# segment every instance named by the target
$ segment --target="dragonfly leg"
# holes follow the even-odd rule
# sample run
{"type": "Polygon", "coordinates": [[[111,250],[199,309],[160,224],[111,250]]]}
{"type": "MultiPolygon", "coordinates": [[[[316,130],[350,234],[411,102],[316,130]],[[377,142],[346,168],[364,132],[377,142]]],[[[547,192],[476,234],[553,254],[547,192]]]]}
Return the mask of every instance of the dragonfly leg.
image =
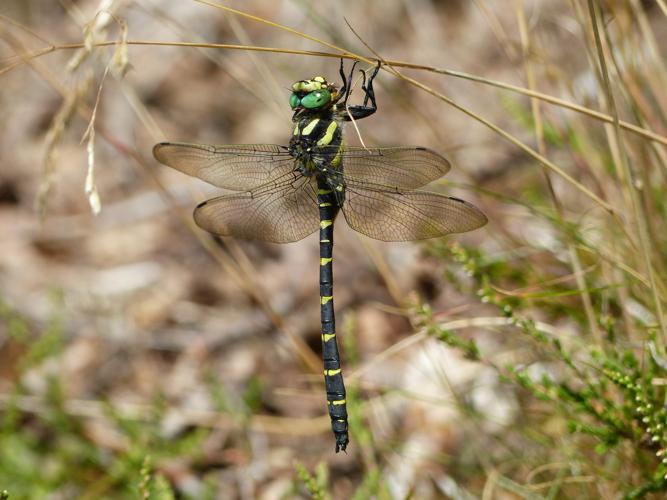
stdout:
{"type": "Polygon", "coordinates": [[[355,68],[359,61],[354,61],[349,76],[346,77],[344,70],[344,61],[341,57],[339,71],[343,84],[339,92],[339,97],[335,100],[337,101],[342,99],[343,103],[346,103],[350,95],[352,90],[352,86],[351,84],[355,68]]]}
{"type": "Polygon", "coordinates": [[[363,106],[367,106],[369,98],[371,101],[373,108],[377,109],[373,87],[373,81],[377,75],[382,64],[379,60],[371,75],[366,86],[366,75],[364,72],[364,81],[362,85],[362,89],[365,93],[365,97],[364,99],[363,106]]]}
{"type": "Polygon", "coordinates": [[[365,93],[364,100],[362,105],[347,106],[347,112],[343,115],[342,119],[346,121],[356,120],[364,118],[374,114],[377,110],[377,105],[373,85],[373,81],[378,73],[382,63],[379,61],[373,72],[366,82],[366,73],[362,69],[363,78],[362,89],[365,93]],[[368,104],[370,99],[370,106],[368,104]]]}

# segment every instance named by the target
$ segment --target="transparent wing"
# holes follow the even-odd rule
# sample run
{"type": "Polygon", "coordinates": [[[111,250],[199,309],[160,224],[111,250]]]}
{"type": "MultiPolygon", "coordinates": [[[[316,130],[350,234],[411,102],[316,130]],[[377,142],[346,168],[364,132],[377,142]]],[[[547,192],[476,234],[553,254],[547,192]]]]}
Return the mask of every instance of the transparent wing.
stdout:
{"type": "Polygon", "coordinates": [[[250,190],[272,181],[294,170],[294,158],[290,156],[286,147],[267,144],[224,145],[220,146],[169,142],[162,142],[153,147],[153,156],[161,163],[191,176],[197,177],[216,186],[226,189],[240,191],[250,190]]]}
{"type": "Polygon", "coordinates": [[[424,191],[391,192],[356,186],[348,185],[342,211],[349,226],[359,232],[372,238],[384,241],[406,241],[426,239],[450,234],[471,231],[484,225],[487,221],[486,216],[473,205],[460,199],[424,191]]]}
{"type": "Polygon", "coordinates": [[[253,191],[242,193],[234,193],[215,198],[202,203],[195,209],[194,216],[195,221],[202,229],[218,235],[278,243],[286,243],[300,240],[319,229],[319,214],[315,179],[289,173],[273,182],[253,191]]]}
{"type": "Polygon", "coordinates": [[[412,146],[413,147],[405,147],[369,148],[346,147],[342,153],[344,177],[350,180],[361,184],[368,183],[383,186],[385,190],[398,191],[417,189],[445,175],[450,169],[450,163],[442,156],[430,149],[412,146]]]}
{"type": "MultiPolygon", "coordinates": [[[[261,144],[226,145],[218,146],[171,142],[158,143],[153,150],[154,157],[161,163],[222,188],[239,191],[251,190],[273,180],[294,169],[294,159],[289,153],[287,148],[279,145],[261,144]]],[[[362,148],[356,147],[346,147],[342,152],[345,177],[361,183],[370,183],[383,186],[388,190],[407,190],[419,188],[445,175],[450,169],[450,163],[439,154],[426,148],[412,147],[362,148]]],[[[335,155],[335,151],[328,152],[324,146],[317,152],[322,155],[335,155]]]]}

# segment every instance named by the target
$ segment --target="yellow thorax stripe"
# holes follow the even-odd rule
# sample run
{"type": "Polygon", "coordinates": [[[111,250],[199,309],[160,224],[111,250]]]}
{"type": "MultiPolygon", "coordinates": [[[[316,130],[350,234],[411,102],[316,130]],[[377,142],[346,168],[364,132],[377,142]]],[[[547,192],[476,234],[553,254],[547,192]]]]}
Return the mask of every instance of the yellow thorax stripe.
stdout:
{"type": "Polygon", "coordinates": [[[336,154],[332,161],[331,162],[331,166],[335,168],[339,166],[341,158],[341,153],[343,149],[343,148],[342,144],[338,149],[336,154]]]}
{"type": "Polygon", "coordinates": [[[316,118],[312,120],[301,130],[301,135],[309,135],[313,130],[319,122],[319,118],[316,118]]]}
{"type": "Polygon", "coordinates": [[[317,142],[317,146],[322,146],[330,144],[333,138],[333,135],[338,126],[336,122],[332,121],[328,126],[325,133],[317,142]]]}

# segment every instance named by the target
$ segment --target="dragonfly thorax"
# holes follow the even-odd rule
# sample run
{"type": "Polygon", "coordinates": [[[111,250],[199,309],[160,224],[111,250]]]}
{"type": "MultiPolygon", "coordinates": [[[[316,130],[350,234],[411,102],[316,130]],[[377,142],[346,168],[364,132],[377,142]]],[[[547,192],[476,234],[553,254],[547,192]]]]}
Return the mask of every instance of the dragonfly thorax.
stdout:
{"type": "Polygon", "coordinates": [[[289,146],[289,152],[295,158],[297,170],[303,175],[309,177],[315,176],[323,180],[337,193],[338,201],[342,203],[344,192],[343,165],[341,158],[343,148],[342,143],[342,124],[335,119],[332,113],[300,119],[296,123],[289,146]]]}
{"type": "Polygon", "coordinates": [[[334,159],[342,144],[342,126],[331,114],[314,117],[308,117],[297,121],[289,145],[290,154],[305,164],[312,164],[313,169],[326,168],[334,159]]]}

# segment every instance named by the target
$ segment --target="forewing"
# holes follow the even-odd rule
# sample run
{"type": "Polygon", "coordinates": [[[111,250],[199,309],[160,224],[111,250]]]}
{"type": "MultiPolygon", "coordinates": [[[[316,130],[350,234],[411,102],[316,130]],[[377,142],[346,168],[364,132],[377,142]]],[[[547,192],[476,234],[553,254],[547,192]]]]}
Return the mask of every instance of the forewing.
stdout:
{"type": "Polygon", "coordinates": [[[425,191],[389,192],[380,190],[348,188],[343,206],[343,214],[349,226],[359,232],[372,238],[384,241],[406,241],[426,239],[456,233],[471,231],[484,225],[487,221],[486,216],[473,205],[460,199],[425,191]]]}
{"type": "Polygon", "coordinates": [[[244,239],[281,243],[286,243],[300,240],[316,231],[319,226],[319,215],[316,188],[313,177],[296,177],[290,173],[272,184],[251,192],[229,194],[209,200],[201,204],[195,209],[194,216],[195,222],[204,230],[223,236],[232,236],[244,239]]]}
{"type": "Polygon", "coordinates": [[[442,177],[450,170],[450,163],[441,155],[427,148],[411,147],[365,148],[346,147],[342,154],[344,176],[352,182],[363,184],[373,184],[383,186],[386,190],[401,191],[416,189],[442,177]]]}
{"type": "Polygon", "coordinates": [[[219,146],[167,142],[156,144],[153,150],[154,157],[161,163],[188,175],[196,177],[221,188],[238,191],[250,190],[281,177],[285,174],[294,170],[294,159],[283,146],[266,144],[225,145],[219,146]]]}

